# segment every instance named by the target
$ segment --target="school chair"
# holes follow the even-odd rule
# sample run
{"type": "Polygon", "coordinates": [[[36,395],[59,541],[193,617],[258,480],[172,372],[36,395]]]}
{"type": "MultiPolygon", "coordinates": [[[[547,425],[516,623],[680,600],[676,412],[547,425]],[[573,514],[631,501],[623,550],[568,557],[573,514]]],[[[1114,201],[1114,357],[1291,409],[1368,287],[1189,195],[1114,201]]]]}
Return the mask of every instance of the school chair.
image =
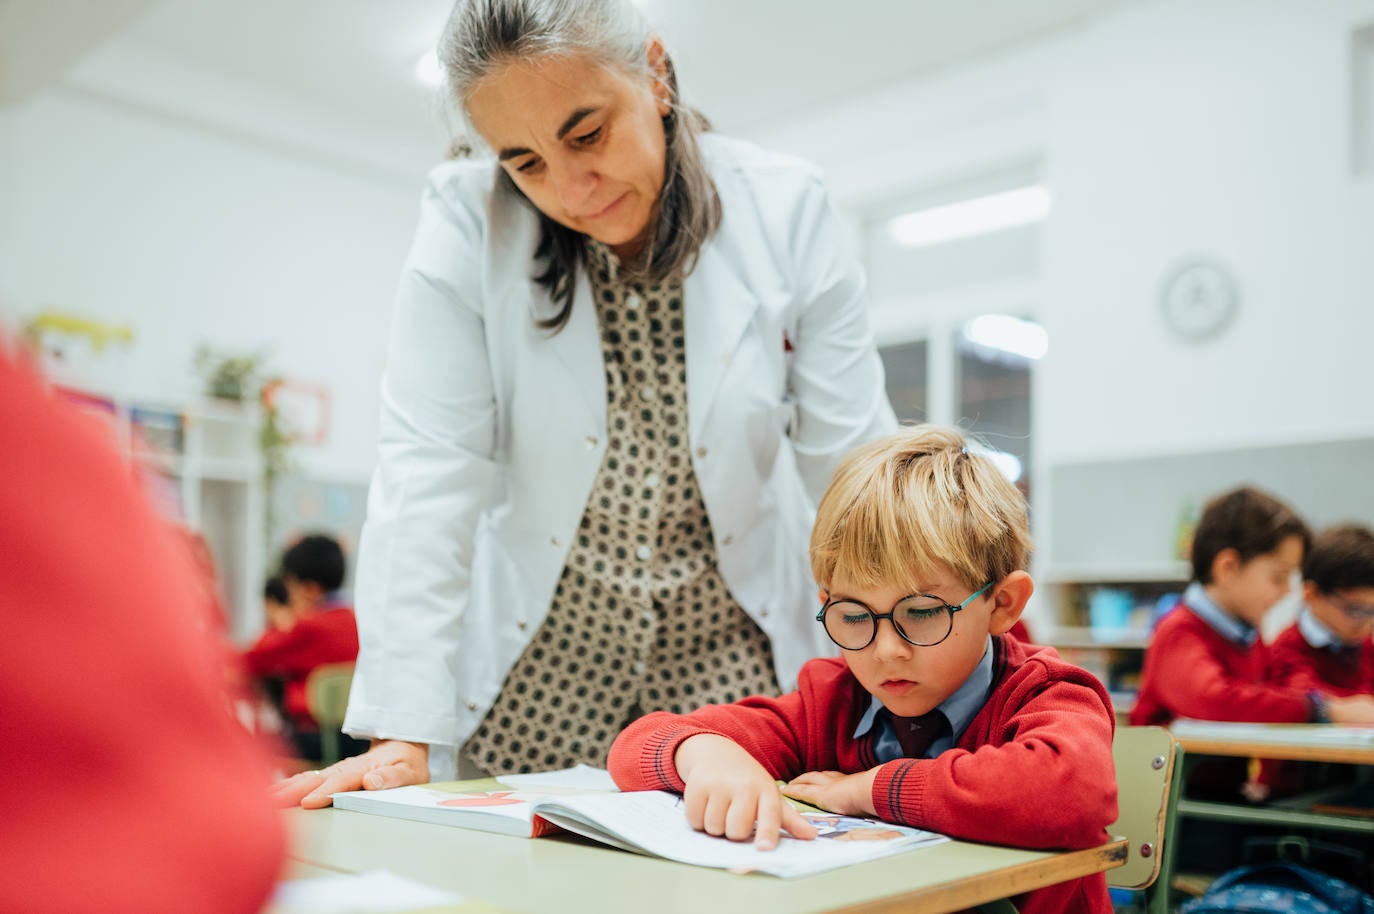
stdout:
{"type": "Polygon", "coordinates": [[[321,755],[320,768],[330,765],[340,760],[340,734],[347,707],[355,665],[352,661],[322,665],[311,671],[306,681],[307,706],[312,716],[319,723],[321,739],[321,755]]]}
{"type": "MultiPolygon", "coordinates": [[[[1172,870],[1172,849],[1182,777],[1174,776],[1180,767],[1183,751],[1166,728],[1154,726],[1124,726],[1117,728],[1113,744],[1113,754],[1118,790],[1119,819],[1107,828],[1110,837],[1128,839],[1128,855],[1126,864],[1105,872],[1109,887],[1144,892],[1145,914],[1167,914],[1172,870]]],[[[1008,899],[979,906],[981,914],[1014,914],[1016,908],[1008,899]]]]}
{"type": "Polygon", "coordinates": [[[1106,872],[1108,886],[1143,892],[1147,914],[1167,914],[1172,877],[1173,844],[1177,820],[1177,810],[1183,779],[1180,775],[1183,752],[1168,729],[1156,726],[1126,726],[1117,728],[1113,745],[1113,753],[1118,789],[1119,819],[1107,829],[1111,836],[1129,839],[1127,864],[1106,872]]]}

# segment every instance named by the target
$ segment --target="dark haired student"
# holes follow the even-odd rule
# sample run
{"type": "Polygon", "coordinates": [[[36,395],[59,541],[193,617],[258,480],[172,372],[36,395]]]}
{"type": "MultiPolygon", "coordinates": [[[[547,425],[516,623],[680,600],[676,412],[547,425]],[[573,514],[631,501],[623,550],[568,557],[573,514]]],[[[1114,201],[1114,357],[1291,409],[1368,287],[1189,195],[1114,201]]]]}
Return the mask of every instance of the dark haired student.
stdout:
{"type": "Polygon", "coordinates": [[[1221,721],[1374,723],[1374,697],[1336,697],[1325,691],[1270,683],[1270,650],[1259,637],[1260,624],[1271,607],[1288,594],[1312,538],[1307,526],[1293,510],[1270,494],[1245,486],[1213,498],[1205,507],[1197,525],[1192,550],[1193,580],[1178,606],[1160,621],[1146,653],[1140,691],[1131,715],[1131,724],[1166,724],[1179,717],[1221,721]]]}
{"type": "MultiPolygon", "coordinates": [[[[302,759],[320,758],[320,727],[309,710],[305,685],[311,671],[325,664],[355,661],[358,653],[358,633],[353,611],[337,594],[345,581],[346,561],[341,545],[330,536],[315,534],[303,537],[283,553],[280,576],[287,603],[256,642],[242,657],[249,674],[281,687],[268,689],[274,696],[278,695],[296,752],[302,759]]],[[[362,745],[347,745],[347,750],[362,751],[362,745]]]]}

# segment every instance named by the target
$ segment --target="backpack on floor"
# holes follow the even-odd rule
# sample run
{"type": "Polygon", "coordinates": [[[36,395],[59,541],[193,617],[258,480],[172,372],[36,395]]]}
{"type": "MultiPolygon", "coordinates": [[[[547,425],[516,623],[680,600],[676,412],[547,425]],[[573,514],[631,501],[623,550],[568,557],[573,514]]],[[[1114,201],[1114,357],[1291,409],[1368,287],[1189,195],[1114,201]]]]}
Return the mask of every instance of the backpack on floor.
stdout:
{"type": "Polygon", "coordinates": [[[1278,861],[1237,867],[1219,876],[1201,897],[1185,902],[1179,909],[1179,914],[1288,914],[1295,911],[1304,914],[1374,914],[1374,898],[1349,883],[1306,866],[1289,862],[1278,861]]]}

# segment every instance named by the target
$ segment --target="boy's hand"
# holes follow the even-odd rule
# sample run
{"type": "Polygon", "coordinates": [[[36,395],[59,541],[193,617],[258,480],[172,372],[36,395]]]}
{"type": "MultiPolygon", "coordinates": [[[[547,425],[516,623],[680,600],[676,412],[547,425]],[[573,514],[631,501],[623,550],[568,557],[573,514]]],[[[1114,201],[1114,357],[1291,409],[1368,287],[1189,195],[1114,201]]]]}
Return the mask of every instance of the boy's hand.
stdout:
{"type": "Polygon", "coordinates": [[[699,734],[684,741],[676,750],[674,762],[685,783],[684,804],[688,822],[694,829],[736,841],[746,841],[752,836],[758,850],[771,850],[777,846],[780,830],[784,829],[795,838],[809,840],[816,837],[818,830],[784,799],[775,781],[761,765],[741,747],[727,738],[712,734],[699,734]]]}
{"type": "Polygon", "coordinates": [[[781,790],[785,795],[835,813],[844,815],[871,816],[876,815],[872,800],[873,784],[878,768],[848,775],[835,771],[807,772],[792,780],[781,790]]]}
{"type": "Polygon", "coordinates": [[[1327,710],[1332,722],[1337,724],[1354,725],[1374,725],[1374,696],[1364,694],[1345,697],[1336,697],[1332,696],[1327,698],[1327,710]]]}

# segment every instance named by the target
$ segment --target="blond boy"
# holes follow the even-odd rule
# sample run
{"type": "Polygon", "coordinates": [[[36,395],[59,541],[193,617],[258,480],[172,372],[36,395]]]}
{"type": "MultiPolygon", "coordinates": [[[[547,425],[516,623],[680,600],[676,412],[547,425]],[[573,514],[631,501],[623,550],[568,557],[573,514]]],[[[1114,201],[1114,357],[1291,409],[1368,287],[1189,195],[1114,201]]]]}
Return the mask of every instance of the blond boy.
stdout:
{"type": "MultiPolygon", "coordinates": [[[[782,798],[783,794],[841,814],[871,816],[971,840],[1036,848],[1076,848],[1101,844],[1118,811],[1111,752],[1114,718],[1105,690],[1095,677],[1062,661],[1053,650],[1025,645],[1008,635],[1034,589],[1025,567],[1030,544],[1025,500],[988,459],[970,452],[959,431],[921,425],[853,451],[841,464],[820,504],[811,542],[812,571],[821,587],[818,621],[841,649],[841,657],[811,660],[801,671],[798,690],[779,698],[757,697],[681,715],[651,713],[628,727],[611,748],[608,767],[621,788],[680,790],[690,825],[711,834],[774,848],[781,828],[804,840],[816,833],[782,798]]],[[[1016,902],[1022,912],[1111,912],[1104,876],[1099,874],[1022,895],[1016,902]]]]}

